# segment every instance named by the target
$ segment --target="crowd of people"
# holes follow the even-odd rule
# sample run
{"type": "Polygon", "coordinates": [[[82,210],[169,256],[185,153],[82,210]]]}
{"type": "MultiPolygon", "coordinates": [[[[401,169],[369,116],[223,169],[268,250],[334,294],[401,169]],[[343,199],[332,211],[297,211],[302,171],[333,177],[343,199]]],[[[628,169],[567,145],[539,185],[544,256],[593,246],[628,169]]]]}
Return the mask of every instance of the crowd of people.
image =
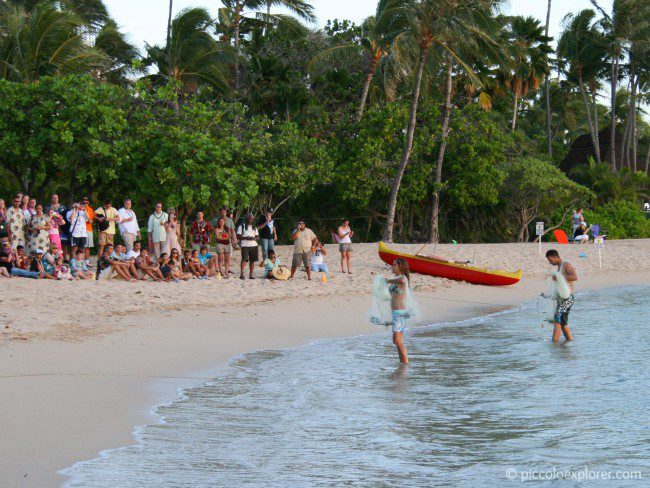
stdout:
{"type": "MultiPolygon", "coordinates": [[[[228,279],[233,272],[230,268],[232,253],[239,249],[241,255],[240,279],[255,279],[256,262],[263,271],[263,278],[284,280],[293,278],[302,265],[310,281],[313,272],[330,273],[325,261],[327,251],[314,232],[302,221],[298,221],[291,235],[294,246],[290,268],[284,267],[275,253],[278,234],[273,209],[269,209],[256,220],[254,215],[249,213],[236,226],[234,212],[223,206],[213,221],[206,220],[204,212],[199,210],[189,228],[189,247],[181,237],[181,227],[174,209],[163,210],[163,204],[158,202],[146,222],[146,228],[141,228],[131,200],[125,199],[121,208],[117,210],[108,199],[94,210],[87,196],[68,207],[59,201],[59,196],[54,194],[45,206],[29,195],[17,194],[9,207],[0,198],[0,276],[61,280],[110,279],[114,278],[129,281],[177,281],[194,279],[207,280],[213,277],[228,279]],[[91,254],[96,247],[97,259],[94,265],[91,254]]],[[[342,224],[331,232],[333,241],[339,244],[341,273],[351,273],[352,231],[348,220],[343,220],[342,224]]]]}

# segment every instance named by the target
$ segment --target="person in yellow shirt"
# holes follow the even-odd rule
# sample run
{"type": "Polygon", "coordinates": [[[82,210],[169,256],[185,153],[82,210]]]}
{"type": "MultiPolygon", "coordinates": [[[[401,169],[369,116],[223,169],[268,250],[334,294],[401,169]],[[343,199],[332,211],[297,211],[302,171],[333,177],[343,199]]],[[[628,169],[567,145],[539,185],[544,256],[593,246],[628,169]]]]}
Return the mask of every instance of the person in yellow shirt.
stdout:
{"type": "Polygon", "coordinates": [[[99,239],[99,256],[103,256],[104,247],[109,244],[114,246],[114,238],[116,231],[115,223],[119,222],[120,218],[116,209],[112,207],[112,203],[110,200],[106,200],[104,206],[95,209],[94,216],[98,223],[99,239]]]}

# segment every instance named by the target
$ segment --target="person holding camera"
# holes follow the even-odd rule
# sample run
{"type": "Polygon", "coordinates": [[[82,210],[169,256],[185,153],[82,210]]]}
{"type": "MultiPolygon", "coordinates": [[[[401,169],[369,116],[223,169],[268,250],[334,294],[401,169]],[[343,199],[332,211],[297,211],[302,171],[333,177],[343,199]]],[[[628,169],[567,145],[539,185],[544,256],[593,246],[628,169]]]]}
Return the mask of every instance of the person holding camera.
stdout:
{"type": "Polygon", "coordinates": [[[72,209],[68,212],[67,217],[70,224],[69,228],[70,232],[71,255],[76,256],[78,250],[85,252],[85,250],[87,243],[87,222],[91,219],[86,210],[86,204],[75,202],[72,209]]]}
{"type": "Polygon", "coordinates": [[[258,230],[261,238],[262,256],[262,261],[266,259],[269,251],[274,250],[274,245],[277,238],[277,231],[273,217],[274,212],[272,208],[268,208],[266,213],[260,216],[258,223],[258,230]]]}
{"type": "Polygon", "coordinates": [[[120,218],[116,209],[112,207],[112,203],[110,200],[106,200],[104,206],[95,210],[95,219],[98,223],[99,239],[99,251],[98,256],[103,256],[104,247],[109,244],[114,246],[114,238],[116,231],[115,223],[120,221],[120,218]]]}

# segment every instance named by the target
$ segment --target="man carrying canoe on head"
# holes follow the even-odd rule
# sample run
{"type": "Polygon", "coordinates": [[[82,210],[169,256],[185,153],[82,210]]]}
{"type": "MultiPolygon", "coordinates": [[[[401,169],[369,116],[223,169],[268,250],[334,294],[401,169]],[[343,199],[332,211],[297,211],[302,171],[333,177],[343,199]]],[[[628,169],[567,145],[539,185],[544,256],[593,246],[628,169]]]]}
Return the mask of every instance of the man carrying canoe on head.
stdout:
{"type": "MultiPolygon", "coordinates": [[[[566,281],[570,290],[569,298],[558,298],[554,319],[554,329],[552,339],[553,343],[559,341],[561,332],[567,341],[573,340],[572,333],[568,326],[568,319],[569,313],[574,302],[574,283],[579,279],[576,271],[572,264],[567,261],[562,260],[556,250],[550,250],[546,252],[546,257],[549,263],[558,267],[558,271],[566,281]]],[[[557,276],[553,276],[554,281],[558,280],[557,276]]]]}

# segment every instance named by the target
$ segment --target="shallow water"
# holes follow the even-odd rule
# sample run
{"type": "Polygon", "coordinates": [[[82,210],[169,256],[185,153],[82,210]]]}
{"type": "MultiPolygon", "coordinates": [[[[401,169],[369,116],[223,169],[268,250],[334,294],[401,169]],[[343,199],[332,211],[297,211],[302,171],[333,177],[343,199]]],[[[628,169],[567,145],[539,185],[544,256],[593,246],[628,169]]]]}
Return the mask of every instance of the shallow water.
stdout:
{"type": "Polygon", "coordinates": [[[534,305],[478,319],[419,329],[408,334],[407,345],[412,364],[399,368],[389,334],[323,342],[284,352],[271,351],[249,354],[233,361],[234,372],[208,385],[189,390],[183,399],[157,409],[165,422],[139,430],[139,445],[102,453],[103,457],[68,468],[68,487],[347,486],[500,486],[517,483],[530,476],[562,478],[536,484],[559,486],[642,486],[650,478],[650,437],[648,387],[650,348],[650,287],[610,290],[578,296],[569,319],[576,341],[556,344],[550,343],[551,328],[540,329],[541,316],[534,305]],[[637,480],[600,481],[601,476],[624,476],[637,480]],[[581,483],[575,477],[592,476],[581,483]]]}

